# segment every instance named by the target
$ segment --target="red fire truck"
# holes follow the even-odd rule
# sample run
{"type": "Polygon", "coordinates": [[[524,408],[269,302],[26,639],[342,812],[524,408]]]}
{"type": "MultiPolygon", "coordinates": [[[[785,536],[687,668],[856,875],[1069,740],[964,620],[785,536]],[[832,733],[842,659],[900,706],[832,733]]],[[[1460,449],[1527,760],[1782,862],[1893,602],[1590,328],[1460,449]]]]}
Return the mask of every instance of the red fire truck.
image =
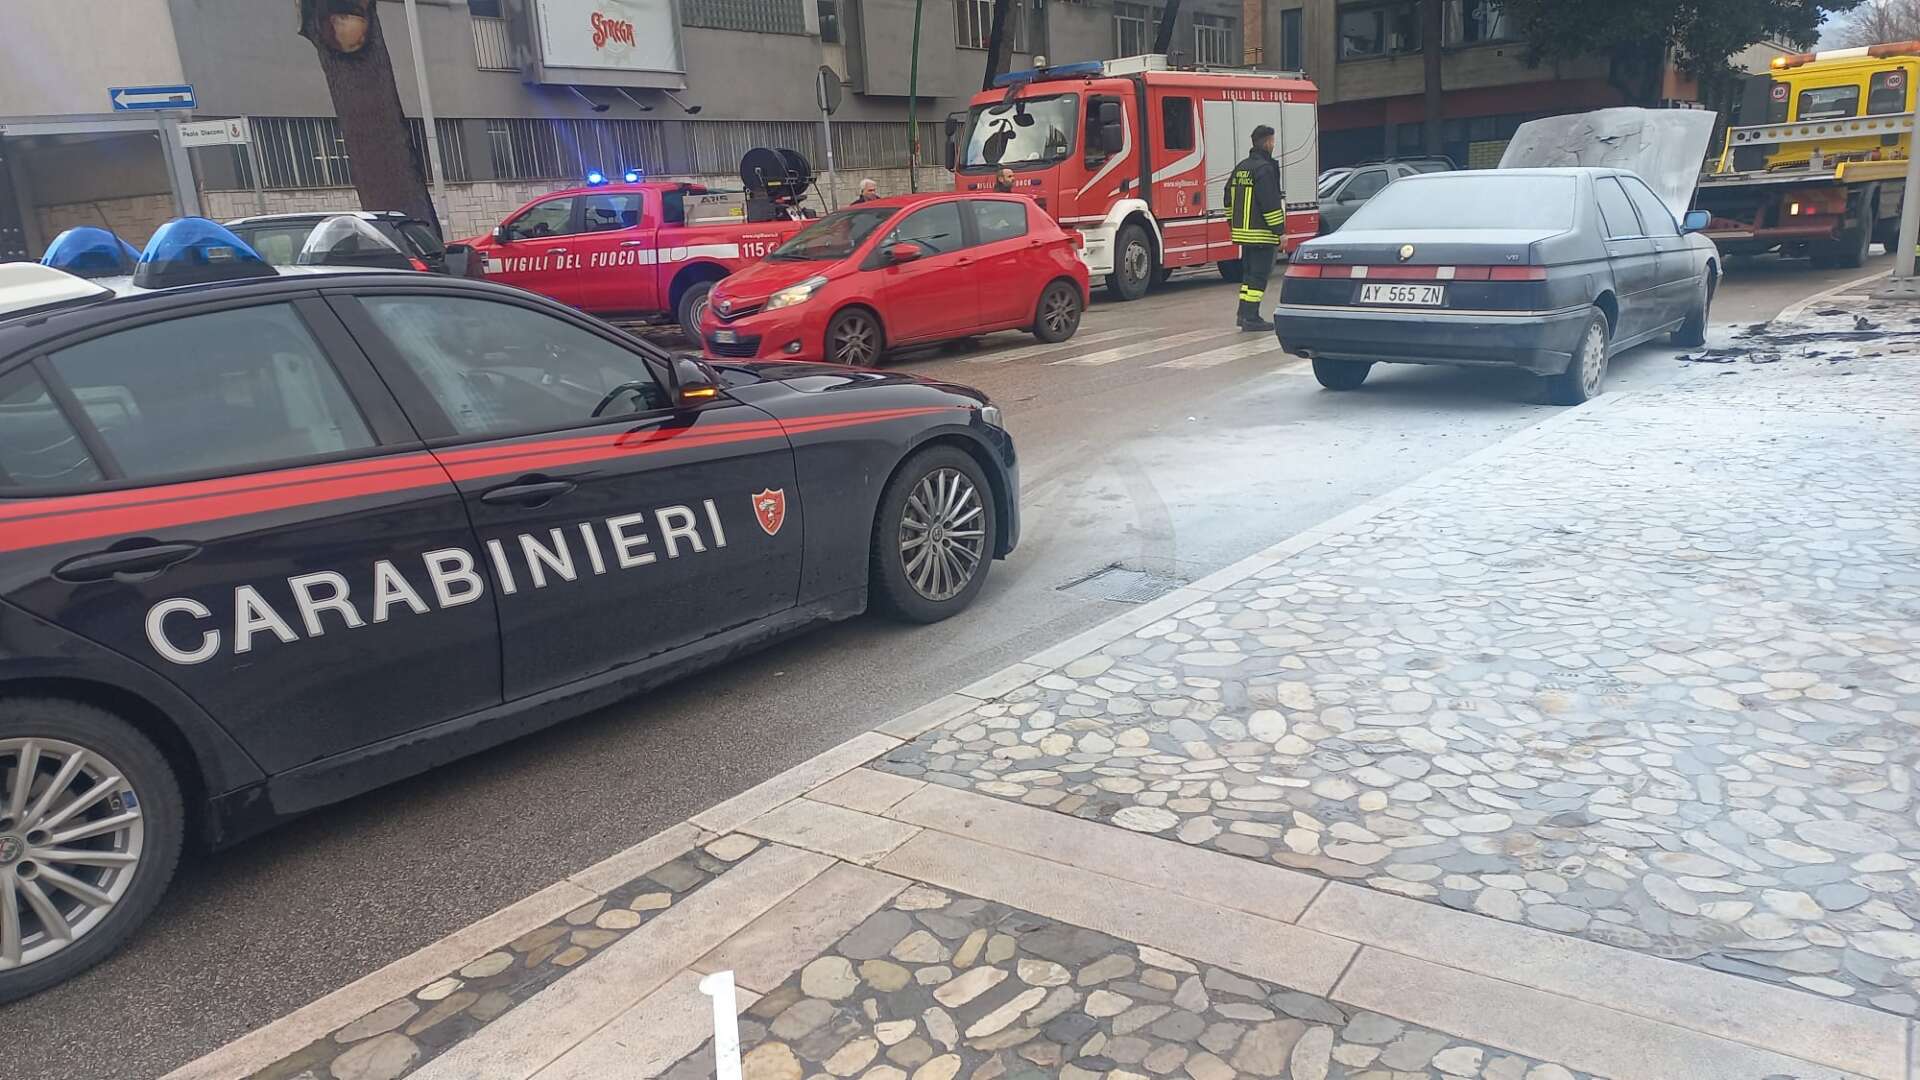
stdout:
{"type": "Polygon", "coordinates": [[[762,221],[753,200],[743,193],[712,192],[697,184],[646,181],[632,172],[617,180],[590,174],[587,185],[543,195],[508,216],[490,235],[467,241],[484,259],[487,279],[525,288],[600,316],[628,319],[674,318],[696,343],[700,316],[712,284],[763,257],[809,222],[784,207],[773,207],[762,221]]]}
{"type": "Polygon", "coordinates": [[[1135,300],[1178,267],[1218,264],[1223,277],[1238,279],[1237,248],[1229,240],[1223,187],[1234,166],[1249,151],[1251,131],[1262,123],[1276,129],[1283,190],[1288,197],[1285,247],[1288,252],[1318,232],[1317,87],[1298,73],[1174,70],[1158,55],[1056,66],[1007,73],[996,80],[997,89],[975,95],[964,120],[952,120],[956,190],[989,189],[1001,167],[1012,168],[1016,192],[1030,195],[1056,219],[1084,234],[1083,256],[1094,276],[1104,275],[1110,294],[1135,300]]]}

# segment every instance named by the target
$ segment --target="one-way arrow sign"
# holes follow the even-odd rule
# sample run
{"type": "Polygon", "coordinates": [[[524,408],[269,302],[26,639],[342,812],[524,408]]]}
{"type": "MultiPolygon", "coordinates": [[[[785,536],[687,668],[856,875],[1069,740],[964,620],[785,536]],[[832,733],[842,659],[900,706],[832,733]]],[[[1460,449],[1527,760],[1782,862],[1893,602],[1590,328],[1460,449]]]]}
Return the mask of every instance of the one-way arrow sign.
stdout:
{"type": "Polygon", "coordinates": [[[193,87],[189,85],[119,87],[109,88],[110,101],[113,111],[156,110],[172,109],[179,110],[193,110],[197,104],[193,87]]]}

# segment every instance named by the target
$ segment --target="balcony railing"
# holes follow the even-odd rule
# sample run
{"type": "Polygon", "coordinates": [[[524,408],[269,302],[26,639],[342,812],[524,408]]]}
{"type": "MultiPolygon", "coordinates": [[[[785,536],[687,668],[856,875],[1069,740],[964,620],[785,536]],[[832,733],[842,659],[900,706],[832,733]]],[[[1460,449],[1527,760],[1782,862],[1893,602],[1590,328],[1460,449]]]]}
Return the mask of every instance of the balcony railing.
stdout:
{"type": "Polygon", "coordinates": [[[476,67],[482,70],[515,71],[519,67],[514,58],[507,30],[507,20],[501,18],[479,17],[471,17],[476,67]]]}

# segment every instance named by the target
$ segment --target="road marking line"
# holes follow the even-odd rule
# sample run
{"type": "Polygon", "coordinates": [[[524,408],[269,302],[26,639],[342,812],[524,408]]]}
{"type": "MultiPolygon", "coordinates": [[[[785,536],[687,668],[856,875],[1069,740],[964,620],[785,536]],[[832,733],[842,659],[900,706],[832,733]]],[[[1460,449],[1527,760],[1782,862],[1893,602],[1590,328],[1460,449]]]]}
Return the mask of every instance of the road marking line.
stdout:
{"type": "Polygon", "coordinates": [[[1261,339],[1242,342],[1180,357],[1150,366],[1154,368],[1185,369],[1201,369],[1272,352],[1284,352],[1278,341],[1263,335],[1261,339]]]}
{"type": "Polygon", "coordinates": [[[1858,278],[1815,293],[1783,308],[1769,321],[1768,325],[1796,322],[1810,307],[1859,288],[1889,275],[1891,271],[1885,270],[1858,278]]]}
{"type": "Polygon", "coordinates": [[[1151,333],[1153,328],[1141,327],[1108,330],[1090,334],[1082,334],[1063,342],[1025,346],[976,356],[962,357],[961,362],[975,364],[999,364],[1043,354],[1062,351],[1081,345],[1094,344],[1151,333]]]}
{"type": "Polygon", "coordinates": [[[1203,330],[1116,347],[1054,361],[1052,365],[1100,366],[1205,340],[1221,337],[1223,332],[1216,329],[1203,330]]]}

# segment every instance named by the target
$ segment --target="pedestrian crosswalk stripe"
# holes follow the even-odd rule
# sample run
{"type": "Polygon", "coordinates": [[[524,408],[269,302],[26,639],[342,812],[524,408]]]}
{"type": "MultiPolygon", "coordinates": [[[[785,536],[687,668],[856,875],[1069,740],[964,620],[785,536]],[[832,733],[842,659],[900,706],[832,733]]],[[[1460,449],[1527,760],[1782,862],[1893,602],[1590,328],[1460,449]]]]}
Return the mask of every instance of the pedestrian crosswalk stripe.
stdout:
{"type": "Polygon", "coordinates": [[[1116,329],[1077,335],[1067,341],[1049,344],[1030,345],[960,358],[962,362],[974,364],[999,364],[1045,354],[1061,352],[1091,344],[1098,344],[1153,332],[1151,328],[1136,327],[1116,329]]]}
{"type": "Polygon", "coordinates": [[[1222,331],[1215,328],[1133,343],[1053,361],[1052,365],[1100,366],[1177,347],[1223,336],[1222,331]]]}
{"type": "Polygon", "coordinates": [[[1241,342],[1168,360],[1151,366],[1156,368],[1193,369],[1205,368],[1267,353],[1282,354],[1282,347],[1271,335],[1262,334],[1258,340],[1241,342]]]}

